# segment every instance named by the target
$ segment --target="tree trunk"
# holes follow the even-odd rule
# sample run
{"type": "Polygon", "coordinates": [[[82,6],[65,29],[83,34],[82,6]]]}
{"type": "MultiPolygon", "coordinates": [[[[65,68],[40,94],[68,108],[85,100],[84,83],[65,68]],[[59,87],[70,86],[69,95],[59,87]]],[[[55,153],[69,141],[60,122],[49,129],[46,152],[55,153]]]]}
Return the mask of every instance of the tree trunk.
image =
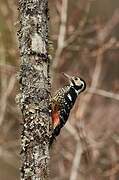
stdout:
{"type": "Polygon", "coordinates": [[[49,102],[50,93],[49,72],[49,66],[48,43],[48,0],[19,0],[20,29],[19,29],[18,33],[20,50],[21,62],[19,78],[21,94],[19,100],[19,102],[23,117],[23,125],[21,137],[21,180],[44,180],[48,179],[48,172],[49,150],[49,127],[50,123],[49,102]]]}

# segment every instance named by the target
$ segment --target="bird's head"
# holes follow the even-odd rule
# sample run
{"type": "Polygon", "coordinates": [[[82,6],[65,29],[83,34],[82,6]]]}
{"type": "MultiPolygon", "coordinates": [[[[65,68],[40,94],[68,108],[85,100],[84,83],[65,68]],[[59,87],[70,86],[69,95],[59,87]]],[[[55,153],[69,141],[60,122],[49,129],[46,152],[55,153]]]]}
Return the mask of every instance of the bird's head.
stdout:
{"type": "Polygon", "coordinates": [[[86,84],[84,80],[77,76],[71,76],[65,73],[63,73],[65,77],[67,77],[69,81],[70,85],[71,86],[75,88],[79,93],[85,90],[86,88],[86,84]]]}

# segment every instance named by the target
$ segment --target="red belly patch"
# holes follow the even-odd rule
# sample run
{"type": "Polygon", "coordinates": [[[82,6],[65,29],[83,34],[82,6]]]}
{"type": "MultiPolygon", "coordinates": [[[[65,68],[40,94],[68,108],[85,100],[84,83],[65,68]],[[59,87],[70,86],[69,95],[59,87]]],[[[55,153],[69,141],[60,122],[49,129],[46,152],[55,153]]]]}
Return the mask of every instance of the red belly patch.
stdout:
{"type": "Polygon", "coordinates": [[[60,119],[59,112],[55,112],[57,111],[51,113],[53,114],[51,114],[52,118],[53,128],[55,129],[56,126],[60,123],[60,119]]]}

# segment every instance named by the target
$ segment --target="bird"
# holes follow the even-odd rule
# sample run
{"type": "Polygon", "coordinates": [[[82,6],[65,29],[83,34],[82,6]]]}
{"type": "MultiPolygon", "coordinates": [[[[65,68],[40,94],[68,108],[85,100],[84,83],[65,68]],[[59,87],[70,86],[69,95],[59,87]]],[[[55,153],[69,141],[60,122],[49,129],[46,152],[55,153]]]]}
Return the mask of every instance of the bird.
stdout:
{"type": "Polygon", "coordinates": [[[83,79],[78,76],[71,76],[65,73],[62,74],[68,79],[68,85],[65,86],[56,91],[54,95],[51,100],[51,111],[52,127],[53,125],[52,132],[50,138],[49,145],[50,143],[50,147],[51,146],[56,138],[60,133],[61,130],[64,126],[68,119],[70,112],[73,107],[78,96],[78,95],[86,89],[86,83],[83,79]]]}

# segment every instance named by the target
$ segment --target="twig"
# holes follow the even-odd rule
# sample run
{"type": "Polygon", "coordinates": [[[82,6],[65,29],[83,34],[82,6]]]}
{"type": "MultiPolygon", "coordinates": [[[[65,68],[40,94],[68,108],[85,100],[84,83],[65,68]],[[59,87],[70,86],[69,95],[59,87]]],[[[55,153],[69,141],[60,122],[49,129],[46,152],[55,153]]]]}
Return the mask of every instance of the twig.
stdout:
{"type": "Polygon", "coordinates": [[[90,93],[95,94],[109,98],[116,99],[114,100],[119,100],[119,94],[113,93],[114,92],[109,92],[105,90],[99,89],[95,88],[97,89],[92,88],[89,88],[88,91],[90,93]]]}
{"type": "MultiPolygon", "coordinates": [[[[1,65],[2,63],[5,67],[6,63],[6,59],[5,50],[4,46],[2,42],[2,38],[0,36],[0,44],[1,42],[0,46],[0,50],[1,58],[0,56],[1,65]]],[[[5,77],[3,71],[0,71],[1,87],[1,93],[2,95],[5,91],[7,87],[7,80],[6,75],[5,77]]]]}
{"type": "Polygon", "coordinates": [[[85,14],[82,20],[80,21],[78,29],[66,40],[64,44],[64,48],[71,44],[77,37],[77,36],[81,36],[83,33],[83,29],[87,21],[89,12],[90,12],[91,4],[92,0],[88,0],[88,1],[85,8],[85,14]]]}
{"type": "MultiPolygon", "coordinates": [[[[96,89],[99,83],[100,76],[102,68],[102,64],[103,56],[104,52],[106,51],[115,44],[115,39],[111,38],[111,39],[96,51],[95,51],[91,54],[94,56],[96,56],[96,63],[93,75],[92,76],[92,80],[90,89],[91,88],[96,89]]],[[[86,94],[84,98],[83,97],[83,102],[81,102],[81,105],[80,110],[77,110],[76,117],[76,119],[81,119],[83,118],[86,111],[89,103],[93,95],[93,93],[88,94],[90,93],[86,94]],[[80,115],[79,113],[80,111],[80,115]]]]}
{"type": "Polygon", "coordinates": [[[117,9],[114,13],[112,17],[106,24],[103,29],[101,29],[98,33],[97,37],[97,41],[101,44],[104,43],[104,42],[109,36],[112,31],[119,23],[119,9],[117,9]]]}
{"type": "Polygon", "coordinates": [[[80,140],[79,137],[78,133],[74,127],[68,122],[67,122],[65,126],[65,127],[69,133],[73,136],[76,141],[79,141],[80,140]]]}
{"type": "MultiPolygon", "coordinates": [[[[95,88],[94,89],[97,87],[101,71],[102,67],[102,63],[103,55],[102,53],[98,52],[97,56],[96,63],[93,75],[92,77],[91,88],[95,88]]],[[[86,94],[84,98],[83,97],[82,107],[81,105],[80,110],[81,111],[77,110],[76,117],[77,119],[81,119],[83,118],[88,106],[88,104],[90,101],[93,95],[94,94],[86,94]],[[80,115],[79,113],[80,111],[80,115]]]]}
{"type": "Polygon", "coordinates": [[[0,126],[1,126],[4,119],[6,109],[7,105],[7,100],[13,89],[15,84],[15,76],[12,76],[10,79],[8,86],[4,94],[2,95],[1,102],[0,107],[1,105],[0,115],[1,113],[0,118],[0,126]]]}
{"type": "Polygon", "coordinates": [[[59,59],[64,47],[64,44],[66,32],[67,15],[68,0],[64,0],[62,1],[61,16],[61,21],[59,33],[58,39],[57,48],[54,61],[53,62],[53,66],[52,64],[53,69],[56,69],[59,63],[59,59]]]}
{"type": "Polygon", "coordinates": [[[80,165],[80,163],[82,151],[80,143],[78,141],[76,148],[75,156],[74,157],[71,171],[70,180],[76,180],[76,179],[78,175],[78,169],[80,165]]]}

